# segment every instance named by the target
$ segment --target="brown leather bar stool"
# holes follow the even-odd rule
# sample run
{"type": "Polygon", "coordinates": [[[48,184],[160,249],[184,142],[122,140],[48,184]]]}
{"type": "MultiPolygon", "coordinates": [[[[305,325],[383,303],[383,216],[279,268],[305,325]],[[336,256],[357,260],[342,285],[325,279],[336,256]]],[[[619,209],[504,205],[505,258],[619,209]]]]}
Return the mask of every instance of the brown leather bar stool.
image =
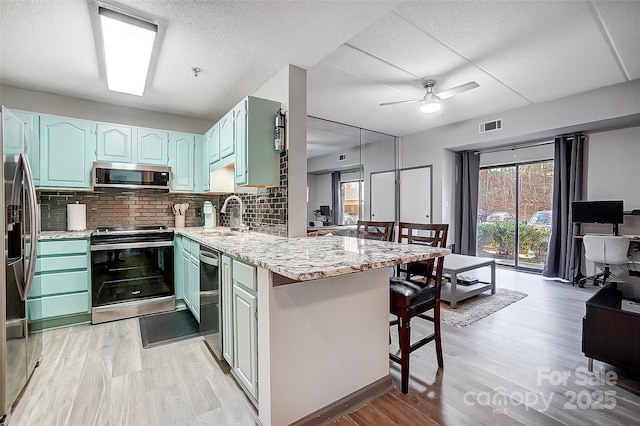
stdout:
{"type": "Polygon", "coordinates": [[[393,233],[395,222],[389,221],[357,221],[356,237],[364,239],[372,239],[384,241],[393,241],[393,233]]]}
{"type": "MultiPolygon", "coordinates": [[[[409,385],[409,354],[435,339],[437,359],[439,368],[443,368],[443,362],[440,326],[440,297],[444,256],[433,259],[411,263],[404,267],[398,266],[398,276],[390,278],[390,313],[396,315],[398,319],[391,322],[391,325],[398,325],[400,356],[390,353],[390,359],[400,364],[401,368],[401,393],[407,393],[409,385]],[[413,317],[418,317],[434,323],[434,333],[411,345],[411,328],[410,324],[413,317]],[[434,309],[434,316],[427,316],[425,312],[434,309]]],[[[406,242],[410,244],[421,244],[436,247],[446,247],[448,224],[414,224],[400,222],[399,227],[398,242],[406,242]]]]}

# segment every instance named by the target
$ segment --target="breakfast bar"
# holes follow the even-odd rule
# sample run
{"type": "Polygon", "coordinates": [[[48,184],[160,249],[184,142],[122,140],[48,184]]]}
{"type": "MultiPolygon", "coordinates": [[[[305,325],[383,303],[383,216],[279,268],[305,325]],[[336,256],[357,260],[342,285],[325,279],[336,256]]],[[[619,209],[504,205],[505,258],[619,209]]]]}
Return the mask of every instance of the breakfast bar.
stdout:
{"type": "Polygon", "coordinates": [[[213,236],[200,228],[184,228],[175,231],[204,245],[236,257],[257,266],[258,418],[262,425],[282,425],[324,418],[329,421],[338,411],[362,400],[363,395],[376,396],[389,390],[391,383],[388,358],[389,308],[389,266],[442,256],[451,252],[444,249],[335,236],[311,238],[292,238],[272,237],[259,234],[240,234],[213,236]]]}

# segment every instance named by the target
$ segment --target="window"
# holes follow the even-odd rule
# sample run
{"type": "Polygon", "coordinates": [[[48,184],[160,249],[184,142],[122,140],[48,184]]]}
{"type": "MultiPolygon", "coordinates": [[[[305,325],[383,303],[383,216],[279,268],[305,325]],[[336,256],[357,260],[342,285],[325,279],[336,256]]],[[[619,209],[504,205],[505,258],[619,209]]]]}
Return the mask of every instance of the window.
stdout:
{"type": "Polygon", "coordinates": [[[363,220],[364,212],[364,180],[356,180],[358,181],[340,182],[340,225],[349,225],[356,224],[359,220],[363,220]]]}

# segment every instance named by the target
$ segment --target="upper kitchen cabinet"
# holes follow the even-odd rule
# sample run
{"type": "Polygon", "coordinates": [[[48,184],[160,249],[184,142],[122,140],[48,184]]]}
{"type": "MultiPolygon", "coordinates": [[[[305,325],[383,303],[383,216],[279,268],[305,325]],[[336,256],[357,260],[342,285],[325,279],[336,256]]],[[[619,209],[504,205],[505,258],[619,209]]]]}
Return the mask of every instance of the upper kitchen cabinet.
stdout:
{"type": "Polygon", "coordinates": [[[169,145],[169,132],[161,130],[142,128],[138,128],[136,132],[137,158],[137,163],[142,164],[146,164],[166,166],[169,161],[168,157],[169,145]]]}
{"type": "Polygon", "coordinates": [[[111,124],[97,124],[97,153],[96,151],[97,161],[124,163],[129,163],[133,162],[133,141],[132,136],[133,132],[131,127],[120,126],[111,124]]]}
{"type": "Polygon", "coordinates": [[[209,163],[217,163],[220,159],[220,127],[218,122],[206,133],[206,139],[209,151],[209,163]]]}
{"type": "Polygon", "coordinates": [[[252,97],[248,97],[237,105],[233,110],[234,116],[234,128],[236,152],[235,159],[235,181],[236,185],[261,186],[278,186],[280,182],[280,153],[274,148],[274,127],[276,114],[281,104],[274,101],[252,97]]]}
{"type": "Polygon", "coordinates": [[[91,189],[91,180],[92,164],[95,159],[96,143],[95,134],[91,132],[91,122],[83,120],[62,117],[42,115],[40,119],[41,167],[40,186],[44,188],[58,188],[91,189]]]}
{"type": "Polygon", "coordinates": [[[21,120],[32,132],[26,132],[26,141],[25,152],[29,160],[35,185],[39,187],[40,181],[40,157],[39,128],[40,118],[39,114],[29,112],[12,110],[11,112],[21,120]]]}
{"type": "Polygon", "coordinates": [[[204,193],[209,192],[209,144],[206,135],[195,135],[195,147],[194,170],[194,175],[195,193],[204,193]]]}
{"type": "Polygon", "coordinates": [[[195,141],[196,135],[183,133],[172,132],[170,138],[170,165],[172,169],[172,191],[193,192],[195,188],[195,183],[194,179],[195,173],[194,169],[195,163],[195,141]]]}
{"type": "Polygon", "coordinates": [[[234,121],[233,123],[234,111],[230,110],[218,123],[219,127],[219,159],[223,159],[233,154],[235,146],[234,131],[234,121]]]}

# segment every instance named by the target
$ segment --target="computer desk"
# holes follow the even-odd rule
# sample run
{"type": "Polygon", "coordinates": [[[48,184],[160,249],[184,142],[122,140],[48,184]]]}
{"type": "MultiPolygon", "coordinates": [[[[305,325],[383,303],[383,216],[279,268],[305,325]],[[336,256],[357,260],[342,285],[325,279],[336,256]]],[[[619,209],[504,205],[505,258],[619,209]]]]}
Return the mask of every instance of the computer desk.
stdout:
{"type": "MultiPolygon", "coordinates": [[[[577,235],[575,238],[578,243],[578,248],[577,246],[578,251],[577,262],[575,266],[575,271],[574,275],[573,284],[580,284],[579,281],[583,278],[585,278],[581,271],[582,255],[582,243],[584,235],[577,235]]],[[[640,244],[640,236],[636,235],[626,235],[630,240],[630,244],[640,244]]]]}

